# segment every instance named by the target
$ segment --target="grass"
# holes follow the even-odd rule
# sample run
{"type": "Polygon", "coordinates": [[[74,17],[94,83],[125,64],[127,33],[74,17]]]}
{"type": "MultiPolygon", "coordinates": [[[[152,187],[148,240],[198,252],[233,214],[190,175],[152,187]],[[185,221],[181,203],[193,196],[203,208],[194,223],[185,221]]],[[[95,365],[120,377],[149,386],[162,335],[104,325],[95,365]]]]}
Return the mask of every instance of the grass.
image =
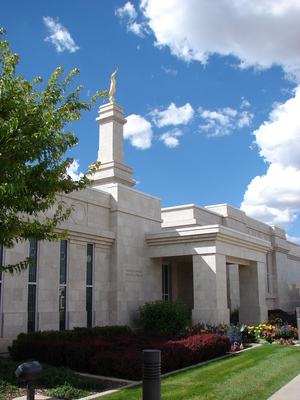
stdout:
{"type": "MultiPolygon", "coordinates": [[[[161,387],[162,397],[164,400],[209,399],[220,400],[228,399],[232,400],[243,399],[258,399],[263,400],[268,398],[296,376],[300,373],[300,347],[273,345],[265,345],[240,353],[235,354],[228,358],[224,359],[164,378],[161,380],[161,387]]],[[[105,396],[105,400],[140,400],[142,397],[142,386],[122,390],[118,392],[105,396]]]]}
{"type": "MultiPolygon", "coordinates": [[[[243,399],[258,399],[262,400],[267,399],[274,393],[300,373],[300,346],[285,346],[268,344],[251,350],[235,354],[227,358],[217,361],[163,378],[161,382],[163,399],[175,400],[198,399],[228,399],[232,400],[243,399]]],[[[87,391],[101,391],[105,390],[101,382],[84,380],[67,368],[56,368],[43,364],[43,372],[41,376],[36,382],[36,387],[48,389],[58,388],[55,397],[61,398],[79,398],[87,395],[87,391]],[[71,397],[62,397],[61,393],[67,395],[71,397]]],[[[9,399],[17,397],[20,391],[24,390],[25,384],[13,377],[14,372],[19,364],[8,359],[0,358],[0,400],[9,399]]],[[[142,385],[130,388],[105,396],[105,400],[140,400],[142,396],[142,385]]]]}

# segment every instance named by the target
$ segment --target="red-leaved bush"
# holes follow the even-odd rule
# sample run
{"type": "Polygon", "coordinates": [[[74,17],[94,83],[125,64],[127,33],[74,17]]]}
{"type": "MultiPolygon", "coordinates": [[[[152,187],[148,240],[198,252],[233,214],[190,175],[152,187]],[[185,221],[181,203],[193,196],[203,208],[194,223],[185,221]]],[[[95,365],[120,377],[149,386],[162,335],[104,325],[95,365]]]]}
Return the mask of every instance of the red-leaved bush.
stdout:
{"type": "Polygon", "coordinates": [[[140,334],[128,334],[112,336],[80,338],[75,341],[65,339],[27,340],[25,345],[16,347],[12,357],[16,360],[32,359],[57,366],[62,365],[77,371],[132,380],[142,380],[142,351],[146,349],[157,349],[161,351],[161,368],[162,374],[218,357],[223,355],[230,350],[230,343],[227,337],[213,334],[173,337],[169,337],[155,333],[142,333],[140,334]]]}

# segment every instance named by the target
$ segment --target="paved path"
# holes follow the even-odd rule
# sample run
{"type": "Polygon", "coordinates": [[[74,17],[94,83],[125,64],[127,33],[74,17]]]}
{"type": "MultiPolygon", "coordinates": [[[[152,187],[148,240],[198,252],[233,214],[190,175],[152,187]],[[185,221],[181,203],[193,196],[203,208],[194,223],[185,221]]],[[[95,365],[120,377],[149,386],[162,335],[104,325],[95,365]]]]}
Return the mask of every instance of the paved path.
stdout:
{"type": "Polygon", "coordinates": [[[283,387],[281,389],[268,399],[269,400],[287,400],[285,399],[292,400],[300,400],[300,374],[283,387]]]}
{"type": "MultiPolygon", "coordinates": [[[[54,398],[41,395],[35,395],[34,398],[36,400],[55,400],[54,398]]],[[[18,397],[13,400],[27,400],[27,396],[21,396],[23,397],[18,397]]]]}

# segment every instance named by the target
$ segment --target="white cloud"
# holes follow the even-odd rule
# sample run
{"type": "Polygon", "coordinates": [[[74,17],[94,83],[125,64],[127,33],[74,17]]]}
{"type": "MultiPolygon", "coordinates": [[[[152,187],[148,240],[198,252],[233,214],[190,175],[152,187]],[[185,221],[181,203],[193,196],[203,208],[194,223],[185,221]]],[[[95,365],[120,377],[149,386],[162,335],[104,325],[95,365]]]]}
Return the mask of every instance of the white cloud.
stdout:
{"type": "Polygon", "coordinates": [[[260,154],[268,163],[278,163],[285,167],[291,166],[300,171],[300,87],[299,85],[295,92],[295,96],[282,105],[277,105],[270,115],[269,120],[262,125],[253,133],[256,137],[256,142],[260,149],[260,154]]]}
{"type": "Polygon", "coordinates": [[[128,30],[137,35],[141,37],[144,37],[145,36],[143,32],[143,28],[142,25],[135,22],[134,22],[128,26],[128,30]]]}
{"type": "Polygon", "coordinates": [[[249,126],[253,118],[253,114],[247,111],[240,112],[234,109],[228,107],[226,108],[216,110],[218,111],[205,110],[201,107],[197,110],[200,114],[201,118],[205,120],[205,125],[200,125],[200,129],[206,131],[209,137],[223,136],[231,134],[234,129],[241,128],[245,126],[249,126]]]}
{"type": "Polygon", "coordinates": [[[83,173],[79,172],[79,166],[78,160],[73,160],[72,164],[71,164],[67,170],[67,175],[69,175],[73,181],[78,181],[83,175],[83,173]]]}
{"type": "Polygon", "coordinates": [[[293,242],[300,245],[300,237],[294,237],[290,236],[287,234],[286,233],[286,237],[288,241],[293,242]]]}
{"type": "Polygon", "coordinates": [[[153,135],[151,125],[146,119],[139,115],[132,114],[126,118],[127,122],[124,126],[124,139],[129,139],[132,145],[140,149],[147,149],[151,147],[151,143],[153,135]]]}
{"type": "Polygon", "coordinates": [[[54,21],[51,17],[43,17],[43,21],[45,25],[48,29],[50,33],[50,36],[47,36],[44,40],[52,43],[56,47],[56,51],[59,53],[67,50],[71,53],[76,52],[79,48],[75,43],[67,29],[59,23],[54,21]]]}
{"type": "Polygon", "coordinates": [[[241,209],[245,211],[247,215],[271,225],[279,226],[286,229],[290,223],[296,220],[300,207],[300,172],[291,167],[285,168],[278,164],[271,164],[265,176],[256,176],[249,185],[244,197],[241,209]]]}
{"type": "Polygon", "coordinates": [[[129,1],[123,6],[125,7],[120,7],[116,9],[115,13],[121,20],[126,22],[127,30],[129,32],[131,32],[141,37],[145,36],[144,32],[148,33],[147,32],[147,29],[144,23],[137,23],[136,20],[138,16],[138,14],[133,4],[129,1]]]}
{"type": "Polygon", "coordinates": [[[163,141],[166,147],[173,148],[178,146],[179,144],[179,142],[178,137],[182,135],[183,134],[179,129],[176,129],[166,132],[160,136],[159,140],[163,141]]]}
{"type": "Polygon", "coordinates": [[[241,109],[250,107],[250,104],[248,100],[243,97],[242,98],[242,103],[240,107],[241,109]]]}
{"type": "Polygon", "coordinates": [[[129,18],[131,21],[136,19],[138,15],[133,4],[129,1],[123,6],[125,7],[121,7],[116,10],[115,14],[121,18],[129,18]]]}
{"type": "Polygon", "coordinates": [[[234,0],[230,1],[220,0],[209,1],[205,0],[170,0],[166,1],[158,0],[142,0],[140,7],[156,39],[155,44],[159,47],[168,46],[172,54],[188,62],[193,60],[197,60],[204,64],[208,61],[210,56],[216,53],[222,56],[233,55],[239,59],[240,67],[245,68],[252,66],[256,68],[268,68],[275,64],[283,67],[289,78],[296,78],[300,81],[300,54],[299,49],[300,27],[300,2],[295,0],[267,0],[263,1],[243,0],[234,0]]]}
{"type": "Polygon", "coordinates": [[[256,137],[256,143],[260,150],[260,154],[269,165],[266,175],[262,176],[256,176],[248,186],[241,207],[248,215],[264,222],[288,229],[291,223],[297,219],[300,211],[300,112],[300,85],[295,92],[295,96],[282,105],[276,105],[269,117],[269,121],[264,122],[254,133],[256,137]]]}
{"type": "Polygon", "coordinates": [[[164,111],[158,111],[158,109],[154,109],[150,114],[153,118],[154,123],[158,127],[163,127],[169,125],[178,125],[182,124],[186,125],[193,117],[194,113],[192,106],[188,103],[182,107],[178,107],[173,103],[171,103],[168,108],[164,111]]]}
{"type": "Polygon", "coordinates": [[[237,126],[240,128],[244,127],[245,126],[250,126],[251,123],[254,115],[253,114],[248,112],[249,111],[245,111],[241,113],[240,112],[239,117],[237,122],[237,126]]]}
{"type": "MultiPolygon", "coordinates": [[[[127,122],[124,126],[124,139],[129,139],[133,146],[140,149],[147,149],[151,147],[153,137],[152,124],[143,117],[139,115],[132,114],[126,118],[127,122]]],[[[176,125],[189,123],[188,122],[190,118],[188,116],[193,114],[193,109],[191,113],[189,104],[185,106],[177,108],[172,102],[167,110],[159,112],[156,109],[149,114],[155,119],[158,128],[164,127],[167,125],[176,125]]],[[[166,147],[173,148],[179,145],[179,137],[183,135],[182,130],[175,128],[157,136],[158,140],[163,141],[166,147]]]]}
{"type": "Polygon", "coordinates": [[[171,74],[174,76],[178,75],[177,74],[177,70],[169,68],[169,69],[164,67],[163,65],[162,68],[166,73],[171,74]]]}

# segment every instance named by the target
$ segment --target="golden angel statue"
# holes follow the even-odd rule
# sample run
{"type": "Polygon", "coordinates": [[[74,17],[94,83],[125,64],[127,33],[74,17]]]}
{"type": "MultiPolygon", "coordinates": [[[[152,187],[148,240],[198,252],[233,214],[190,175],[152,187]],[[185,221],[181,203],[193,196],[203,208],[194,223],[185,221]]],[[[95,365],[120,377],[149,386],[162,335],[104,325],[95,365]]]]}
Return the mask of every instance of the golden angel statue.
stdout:
{"type": "Polygon", "coordinates": [[[114,102],[114,98],[113,95],[115,92],[115,87],[116,83],[115,79],[115,75],[117,72],[119,68],[119,66],[118,66],[114,73],[111,76],[111,82],[109,94],[109,100],[112,104],[114,102]]]}

